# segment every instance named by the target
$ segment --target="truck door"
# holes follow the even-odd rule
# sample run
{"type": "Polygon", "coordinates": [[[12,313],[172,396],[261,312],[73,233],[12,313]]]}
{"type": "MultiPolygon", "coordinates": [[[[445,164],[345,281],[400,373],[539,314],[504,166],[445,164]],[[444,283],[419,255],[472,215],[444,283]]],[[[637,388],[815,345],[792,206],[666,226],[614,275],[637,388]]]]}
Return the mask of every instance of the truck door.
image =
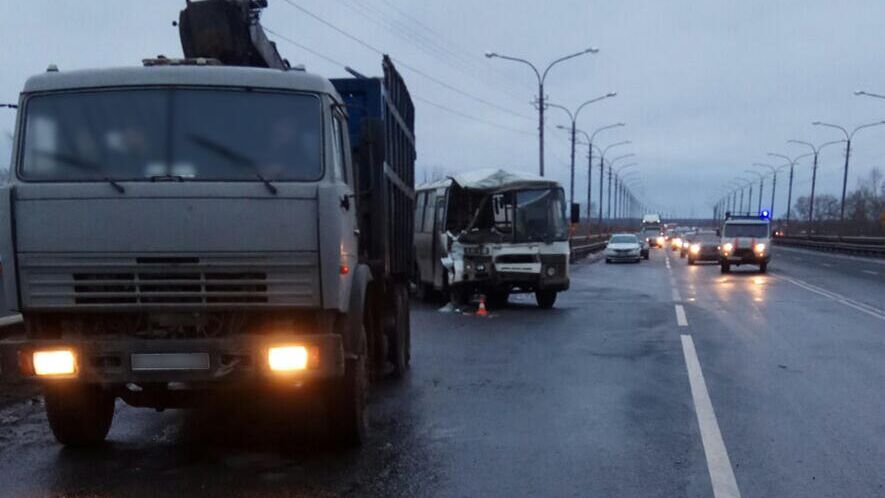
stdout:
{"type": "MultiPolygon", "coordinates": [[[[358,262],[358,230],[352,171],[347,167],[351,162],[346,123],[345,119],[338,110],[334,110],[332,118],[332,160],[335,177],[334,181],[339,200],[339,206],[342,214],[340,247],[341,267],[340,274],[346,274],[355,268],[358,262]]],[[[350,291],[349,285],[343,284],[340,288],[342,302],[347,302],[350,291]]]]}

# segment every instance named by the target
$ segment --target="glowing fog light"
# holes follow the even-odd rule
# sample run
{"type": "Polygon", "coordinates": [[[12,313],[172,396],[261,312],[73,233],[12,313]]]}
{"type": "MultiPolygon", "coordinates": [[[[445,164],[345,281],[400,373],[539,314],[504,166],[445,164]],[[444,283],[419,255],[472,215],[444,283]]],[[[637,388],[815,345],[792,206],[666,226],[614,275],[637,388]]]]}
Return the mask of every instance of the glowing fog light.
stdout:
{"type": "Polygon", "coordinates": [[[289,372],[307,369],[309,356],[307,347],[301,346],[279,346],[269,348],[268,353],[268,363],[271,370],[278,372],[289,372]]]}
{"type": "Polygon", "coordinates": [[[70,350],[56,350],[52,351],[38,351],[34,352],[32,357],[34,372],[37,376],[54,376],[71,375],[75,374],[77,369],[76,362],[76,358],[74,352],[70,350]]]}

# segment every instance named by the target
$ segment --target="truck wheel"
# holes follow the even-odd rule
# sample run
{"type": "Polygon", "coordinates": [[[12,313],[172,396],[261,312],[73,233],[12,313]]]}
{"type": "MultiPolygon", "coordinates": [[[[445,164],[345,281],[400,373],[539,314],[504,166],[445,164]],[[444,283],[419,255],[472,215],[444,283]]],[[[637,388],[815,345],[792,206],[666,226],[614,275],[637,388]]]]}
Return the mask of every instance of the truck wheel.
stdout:
{"type": "Polygon", "coordinates": [[[536,291],[535,295],[538,306],[543,309],[549,309],[553,307],[555,303],[557,295],[557,291],[536,291]]]}
{"type": "Polygon", "coordinates": [[[766,273],[767,271],[767,262],[761,262],[759,266],[760,273],[766,273]]]}
{"type": "Polygon", "coordinates": [[[463,286],[459,285],[449,285],[449,294],[451,303],[456,307],[463,306],[467,304],[468,298],[468,291],[463,286]]]}
{"type": "Polygon", "coordinates": [[[368,377],[365,354],[357,359],[346,360],[345,372],[344,377],[329,383],[326,395],[326,405],[330,438],[337,446],[346,447],[359,447],[365,440],[368,427],[366,408],[368,392],[368,377]]]}
{"type": "Polygon", "coordinates": [[[50,427],[57,441],[66,446],[82,447],[99,445],[104,441],[109,431],[113,418],[115,397],[103,390],[100,385],[80,383],[59,383],[46,385],[43,389],[47,416],[50,427]]]}
{"type": "Polygon", "coordinates": [[[491,292],[486,295],[488,305],[494,308],[502,308],[507,305],[509,296],[509,292],[505,291],[498,291],[494,292],[491,292]]]}
{"type": "Polygon", "coordinates": [[[728,263],[721,263],[721,273],[725,274],[730,272],[730,264],[728,263]]]}
{"type": "Polygon", "coordinates": [[[391,344],[389,361],[393,364],[393,376],[398,379],[404,375],[409,366],[410,354],[409,350],[410,344],[409,302],[407,293],[403,286],[397,286],[395,291],[393,312],[394,314],[394,326],[391,331],[392,335],[389,339],[389,344],[391,344]]]}

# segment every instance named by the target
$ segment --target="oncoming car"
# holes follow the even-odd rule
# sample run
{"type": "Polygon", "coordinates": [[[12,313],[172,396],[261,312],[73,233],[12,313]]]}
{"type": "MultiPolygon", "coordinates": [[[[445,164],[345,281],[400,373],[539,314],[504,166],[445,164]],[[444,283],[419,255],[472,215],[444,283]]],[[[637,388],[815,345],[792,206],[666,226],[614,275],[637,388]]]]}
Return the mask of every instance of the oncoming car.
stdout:
{"type": "Polygon", "coordinates": [[[696,262],[705,261],[710,261],[719,262],[719,247],[720,241],[717,232],[699,232],[692,236],[688,246],[687,263],[693,266],[696,262]]]}
{"type": "Polygon", "coordinates": [[[641,245],[636,235],[632,234],[613,234],[604,251],[605,262],[610,263],[614,261],[630,261],[638,263],[641,259],[641,245]]]}
{"type": "Polygon", "coordinates": [[[742,216],[728,215],[721,230],[720,251],[721,273],[728,273],[732,265],[738,265],[747,264],[758,265],[760,272],[765,273],[771,257],[770,248],[770,222],[766,216],[742,216]]]}

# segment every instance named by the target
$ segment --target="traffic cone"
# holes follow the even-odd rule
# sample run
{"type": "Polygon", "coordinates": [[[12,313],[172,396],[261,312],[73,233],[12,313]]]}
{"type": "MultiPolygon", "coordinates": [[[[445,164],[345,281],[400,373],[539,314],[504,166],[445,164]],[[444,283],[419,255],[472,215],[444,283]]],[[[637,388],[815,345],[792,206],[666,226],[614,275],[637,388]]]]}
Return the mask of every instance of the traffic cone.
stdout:
{"type": "Polygon", "coordinates": [[[480,297],[479,306],[476,312],[476,316],[479,316],[484,317],[488,316],[488,312],[485,305],[485,297],[486,296],[482,295],[480,297]]]}

